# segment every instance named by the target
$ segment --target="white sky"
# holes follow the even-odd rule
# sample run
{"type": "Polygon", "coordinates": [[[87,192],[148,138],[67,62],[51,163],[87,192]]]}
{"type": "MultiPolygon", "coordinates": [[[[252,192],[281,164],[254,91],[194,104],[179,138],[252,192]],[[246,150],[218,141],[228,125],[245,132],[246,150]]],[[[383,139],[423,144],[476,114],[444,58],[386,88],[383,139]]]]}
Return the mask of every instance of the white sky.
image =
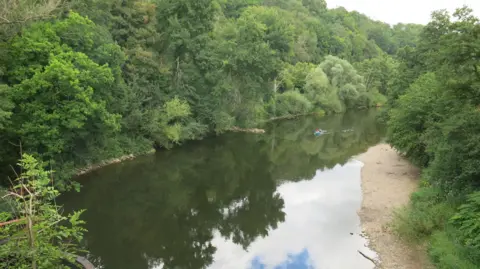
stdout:
{"type": "Polygon", "coordinates": [[[326,0],[327,4],[329,8],[334,8],[341,5],[350,11],[355,10],[368,16],[373,19],[382,21],[391,24],[395,24],[400,22],[407,23],[413,23],[426,24],[429,22],[431,12],[440,9],[446,9],[451,12],[457,8],[466,5],[473,9],[477,17],[480,17],[480,0],[326,0]]]}

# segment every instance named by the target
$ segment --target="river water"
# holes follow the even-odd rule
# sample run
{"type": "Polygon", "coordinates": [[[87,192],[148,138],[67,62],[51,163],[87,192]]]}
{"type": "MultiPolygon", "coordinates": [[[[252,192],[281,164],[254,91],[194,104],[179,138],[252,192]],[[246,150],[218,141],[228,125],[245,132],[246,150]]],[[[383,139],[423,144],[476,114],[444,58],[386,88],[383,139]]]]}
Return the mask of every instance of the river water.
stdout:
{"type": "Polygon", "coordinates": [[[374,264],[361,256],[358,251],[374,256],[365,246],[366,242],[361,236],[360,222],[357,212],[361,204],[360,171],[362,164],[351,157],[380,142],[384,135],[384,128],[375,121],[376,110],[370,110],[323,117],[308,117],[292,120],[278,121],[267,124],[265,134],[230,133],[186,144],[177,148],[106,167],[78,178],[83,186],[81,192],[65,194],[61,199],[66,211],[86,209],[82,216],[87,223],[84,243],[90,253],[88,257],[98,268],[115,269],[195,269],[199,268],[226,269],[284,269],[371,269],[374,264]],[[318,128],[328,130],[327,134],[317,137],[312,132],[318,128]]]}

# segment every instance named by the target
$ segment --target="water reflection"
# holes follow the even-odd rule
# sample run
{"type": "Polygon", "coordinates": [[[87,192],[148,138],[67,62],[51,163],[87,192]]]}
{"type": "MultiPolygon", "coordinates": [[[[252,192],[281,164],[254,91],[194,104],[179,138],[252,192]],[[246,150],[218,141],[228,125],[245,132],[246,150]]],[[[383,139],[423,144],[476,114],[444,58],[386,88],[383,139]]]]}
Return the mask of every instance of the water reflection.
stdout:
{"type": "Polygon", "coordinates": [[[313,264],[312,266],[309,254],[309,253],[307,249],[303,249],[300,253],[296,254],[288,254],[288,258],[281,264],[274,267],[267,266],[266,264],[262,263],[262,262],[259,257],[255,257],[252,261],[251,265],[250,266],[251,269],[265,269],[269,268],[278,269],[288,268],[309,269],[314,269],[313,264]]]}
{"type": "MultiPolygon", "coordinates": [[[[346,164],[350,157],[364,151],[383,137],[383,127],[376,125],[374,110],[322,118],[309,118],[271,123],[266,126],[268,132],[262,135],[244,134],[229,134],[189,144],[173,150],[139,158],[133,161],[110,166],[80,178],[84,186],[81,193],[68,195],[63,198],[66,210],[86,208],[83,218],[87,221],[88,233],[85,240],[92,257],[101,268],[136,269],[159,268],[308,268],[293,264],[311,264],[316,268],[322,264],[317,259],[334,260],[345,260],[340,249],[357,246],[352,243],[350,235],[358,221],[354,211],[359,205],[359,176],[348,175],[328,177],[328,173],[339,173],[343,168],[330,169],[339,164],[346,164]],[[327,130],[330,134],[316,137],[312,134],[317,127],[327,130]],[[342,131],[352,129],[351,133],[342,131]]],[[[326,268],[361,268],[357,267],[338,267],[334,265],[326,268]]]]}
{"type": "Polygon", "coordinates": [[[283,210],[286,214],[286,219],[265,238],[259,238],[250,245],[248,252],[242,249],[236,244],[219,236],[215,237],[212,242],[218,249],[214,257],[215,261],[210,268],[214,269],[227,268],[285,268],[300,269],[313,268],[317,269],[330,268],[341,269],[345,268],[366,269],[373,268],[373,264],[358,254],[357,250],[367,251],[364,246],[365,240],[355,234],[361,233],[359,219],[356,213],[361,203],[360,176],[361,163],[357,161],[352,161],[343,166],[336,166],[333,170],[318,171],[313,179],[296,182],[288,182],[278,186],[278,192],[285,201],[285,206],[283,210]]]}

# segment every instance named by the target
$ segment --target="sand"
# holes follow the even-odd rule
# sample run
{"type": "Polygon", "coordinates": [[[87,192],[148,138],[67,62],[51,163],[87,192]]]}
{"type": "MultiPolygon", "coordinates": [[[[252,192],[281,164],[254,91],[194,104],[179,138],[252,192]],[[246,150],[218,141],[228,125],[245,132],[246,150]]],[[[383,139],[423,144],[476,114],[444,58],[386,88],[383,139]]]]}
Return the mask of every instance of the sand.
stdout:
{"type": "Polygon", "coordinates": [[[369,247],[378,253],[380,264],[377,268],[388,269],[418,269],[431,268],[429,264],[424,250],[408,245],[400,240],[392,231],[390,227],[393,217],[393,210],[407,204],[411,194],[418,186],[419,170],[397,154],[388,144],[380,144],[371,148],[365,153],[356,158],[364,163],[361,173],[363,200],[359,214],[362,224],[362,228],[370,241],[369,247]]]}

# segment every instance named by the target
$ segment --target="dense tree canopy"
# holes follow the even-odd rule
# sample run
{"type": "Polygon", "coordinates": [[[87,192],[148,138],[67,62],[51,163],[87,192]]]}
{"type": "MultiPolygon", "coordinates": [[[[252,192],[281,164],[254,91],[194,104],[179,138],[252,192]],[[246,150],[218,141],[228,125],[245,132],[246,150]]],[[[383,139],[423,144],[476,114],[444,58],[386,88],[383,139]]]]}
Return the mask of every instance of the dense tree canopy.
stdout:
{"type": "Polygon", "coordinates": [[[68,178],[79,168],[122,155],[147,151],[154,147],[170,147],[183,141],[201,138],[211,132],[221,133],[234,126],[251,126],[269,118],[315,111],[337,112],[375,105],[382,102],[381,94],[386,94],[394,63],[392,58],[402,45],[414,46],[419,26],[411,25],[390,26],[355,12],[349,12],[342,8],[328,9],[325,0],[210,0],[192,1],[148,0],[27,1],[5,0],[10,9],[2,10],[0,26],[0,115],[1,142],[0,159],[2,169],[16,162],[20,151],[28,152],[48,162],[62,178],[68,178]]]}
{"type": "Polygon", "coordinates": [[[478,40],[480,33],[480,19],[474,16],[471,9],[464,7],[456,10],[452,16],[445,11],[433,12],[431,22],[422,29],[415,47],[408,46],[398,51],[399,62],[392,74],[392,86],[387,91],[389,101],[388,126],[389,142],[415,163],[424,168],[423,173],[426,189],[417,193],[405,218],[401,219],[409,234],[420,235],[433,234],[430,239],[430,254],[437,268],[477,268],[480,264],[480,250],[478,246],[478,223],[480,179],[480,155],[478,149],[480,145],[480,106],[480,46],[478,40]],[[451,215],[462,201],[467,203],[459,207],[459,212],[455,215],[451,215]]]}
{"type": "MultiPolygon", "coordinates": [[[[329,9],[323,0],[2,0],[0,15],[0,170],[1,182],[25,152],[55,172],[52,176],[58,187],[67,188],[72,183],[69,179],[78,169],[124,155],[142,153],[155,148],[170,148],[187,140],[200,139],[211,133],[222,133],[235,126],[249,127],[272,118],[317,112],[335,113],[386,104],[387,108],[382,118],[388,121],[388,142],[422,168],[425,188],[412,198],[413,210],[439,210],[427,216],[440,216],[434,224],[415,215],[410,221],[424,234],[431,235],[430,253],[433,261],[441,268],[478,268],[480,253],[478,249],[478,211],[480,184],[480,42],[480,20],[466,7],[458,9],[452,16],[445,11],[434,12],[428,25],[403,24],[391,25],[373,20],[362,14],[342,8],[329,9]],[[462,204],[457,215],[447,214],[445,209],[462,204]]],[[[252,239],[230,231],[223,231],[246,243],[252,239]]],[[[316,150],[306,143],[307,150],[316,150]]]]}

